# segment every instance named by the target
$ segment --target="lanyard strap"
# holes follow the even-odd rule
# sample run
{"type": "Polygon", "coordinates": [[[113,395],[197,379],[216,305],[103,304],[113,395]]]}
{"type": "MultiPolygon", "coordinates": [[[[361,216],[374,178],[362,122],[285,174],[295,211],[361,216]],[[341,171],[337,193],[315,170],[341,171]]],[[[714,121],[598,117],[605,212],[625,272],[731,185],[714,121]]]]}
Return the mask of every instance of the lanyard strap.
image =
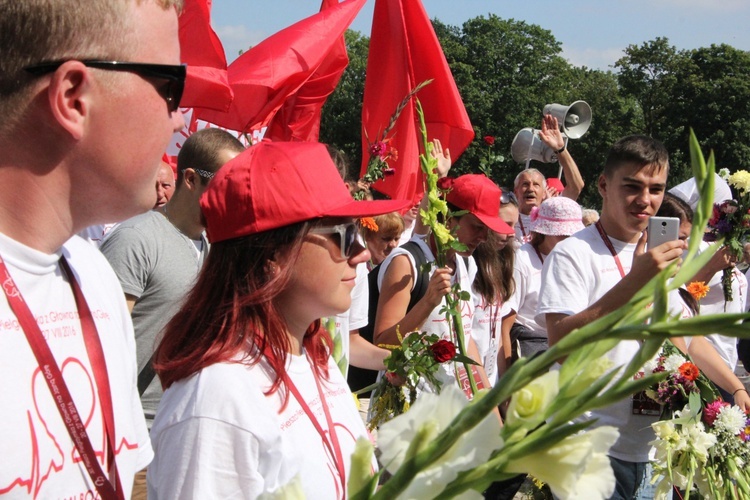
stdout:
{"type": "MultiPolygon", "coordinates": [[[[333,423],[317,372],[309,358],[307,358],[312,370],[328,428],[328,433],[325,432],[302,395],[289,376],[284,371],[281,376],[285,384],[309,419],[316,430],[321,437],[325,446],[328,450],[335,462],[341,485],[341,499],[346,498],[346,482],[345,467],[343,457],[336,430],[333,423]]],[[[274,355],[268,346],[265,350],[265,356],[268,358],[274,355]]]]}
{"type": "Polygon", "coordinates": [[[526,234],[526,233],[522,219],[522,215],[519,215],[518,221],[521,231],[523,239],[525,239],[527,235],[526,234]]]}
{"type": "Polygon", "coordinates": [[[114,452],[114,422],[110,388],[103,351],[92,315],[81,290],[66,260],[62,257],[60,261],[62,268],[69,278],[79,315],[85,344],[95,379],[104,421],[107,445],[107,461],[110,480],[104,473],[99,463],[85,427],[85,423],[77,409],[60,370],[37,322],[11,276],[0,255],[0,279],[10,307],[19,321],[69,434],[101,498],[105,500],[123,500],[124,495],[117,469],[114,452]]]}
{"type": "Polygon", "coordinates": [[[532,247],[536,253],[539,259],[542,264],[544,263],[544,260],[543,256],[539,250],[536,246],[532,245],[532,247]]]}
{"type": "Polygon", "coordinates": [[[605,245],[608,249],[612,255],[614,259],[620,274],[623,279],[626,276],[623,267],[615,249],[612,243],[603,228],[600,221],[596,221],[595,225],[605,245]]]}

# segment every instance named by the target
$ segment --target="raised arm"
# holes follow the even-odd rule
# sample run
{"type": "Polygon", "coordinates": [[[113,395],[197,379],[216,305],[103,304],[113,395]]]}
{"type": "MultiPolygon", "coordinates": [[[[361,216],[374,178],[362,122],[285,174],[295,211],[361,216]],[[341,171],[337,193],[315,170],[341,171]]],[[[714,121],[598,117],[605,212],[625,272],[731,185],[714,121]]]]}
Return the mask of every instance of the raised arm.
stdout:
{"type": "Polygon", "coordinates": [[[564,150],[557,154],[558,160],[563,169],[563,176],[566,184],[561,196],[576,200],[582,191],[584,186],[584,182],[576,163],[565,145],[565,141],[560,131],[557,118],[549,114],[543,117],[541,130],[539,134],[540,139],[547,145],[555,151],[564,150]]]}

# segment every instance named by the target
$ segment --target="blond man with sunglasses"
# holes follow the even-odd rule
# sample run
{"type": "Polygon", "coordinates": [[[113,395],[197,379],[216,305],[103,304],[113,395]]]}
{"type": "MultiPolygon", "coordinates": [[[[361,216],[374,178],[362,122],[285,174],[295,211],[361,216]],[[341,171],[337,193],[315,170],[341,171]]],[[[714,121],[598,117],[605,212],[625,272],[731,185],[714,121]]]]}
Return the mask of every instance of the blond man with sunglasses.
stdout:
{"type": "Polygon", "coordinates": [[[153,455],[136,389],[135,348],[131,321],[117,279],[101,253],[74,234],[89,226],[122,220],[152,208],[156,200],[154,184],[160,159],[172,134],[183,127],[183,118],[177,108],[186,71],[180,63],[176,1],[135,0],[0,0],[0,152],[0,267],[4,299],[0,299],[0,413],[1,429],[0,494],[13,498],[130,498],[134,474],[148,464],[153,455]]]}

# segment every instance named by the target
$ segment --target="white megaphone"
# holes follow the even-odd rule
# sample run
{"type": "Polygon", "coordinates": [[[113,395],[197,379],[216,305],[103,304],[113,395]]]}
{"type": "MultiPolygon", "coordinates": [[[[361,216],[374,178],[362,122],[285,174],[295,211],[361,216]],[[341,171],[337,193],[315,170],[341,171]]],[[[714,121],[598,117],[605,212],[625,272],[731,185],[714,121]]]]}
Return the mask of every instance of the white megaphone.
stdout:
{"type": "Polygon", "coordinates": [[[592,114],[590,106],[584,101],[577,101],[568,106],[559,104],[549,104],[544,107],[543,115],[550,114],[557,118],[559,124],[564,134],[571,139],[577,139],[583,136],[587,131],[591,124],[592,114]]]}
{"type": "Polygon", "coordinates": [[[528,127],[520,130],[514,138],[511,147],[511,153],[513,158],[517,163],[521,164],[525,163],[527,168],[531,159],[545,163],[552,163],[558,160],[554,151],[539,138],[539,130],[528,127]]]}

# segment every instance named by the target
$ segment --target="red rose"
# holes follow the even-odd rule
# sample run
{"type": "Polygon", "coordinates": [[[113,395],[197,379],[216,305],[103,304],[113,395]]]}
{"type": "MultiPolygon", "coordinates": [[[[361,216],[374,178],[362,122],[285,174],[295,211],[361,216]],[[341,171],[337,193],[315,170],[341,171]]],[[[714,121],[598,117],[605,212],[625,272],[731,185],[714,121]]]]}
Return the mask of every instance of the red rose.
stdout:
{"type": "Polygon", "coordinates": [[[437,187],[441,190],[446,191],[450,190],[452,187],[454,182],[454,178],[446,177],[444,177],[437,180],[437,187]]]}
{"type": "Polygon", "coordinates": [[[434,359],[439,363],[443,363],[452,360],[456,355],[456,349],[455,345],[451,342],[447,340],[439,340],[429,348],[432,352],[434,359]]]}
{"type": "Polygon", "coordinates": [[[493,136],[488,135],[484,137],[484,142],[489,146],[493,146],[495,142],[495,137],[493,136]]]}

